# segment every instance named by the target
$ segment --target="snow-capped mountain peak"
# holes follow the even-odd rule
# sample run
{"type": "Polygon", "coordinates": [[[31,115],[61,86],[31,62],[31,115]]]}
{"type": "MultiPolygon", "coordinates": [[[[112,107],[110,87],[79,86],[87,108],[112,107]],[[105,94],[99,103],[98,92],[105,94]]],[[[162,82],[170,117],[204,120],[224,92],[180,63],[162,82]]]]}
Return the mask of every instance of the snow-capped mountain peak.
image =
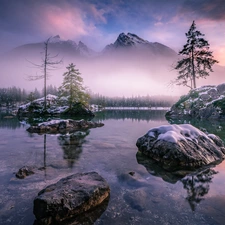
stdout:
{"type": "Polygon", "coordinates": [[[102,52],[105,53],[109,54],[114,53],[112,54],[121,53],[126,53],[130,54],[132,50],[132,54],[141,54],[146,56],[146,54],[150,57],[162,57],[160,56],[165,57],[171,56],[169,57],[174,57],[177,55],[175,51],[164,45],[163,44],[150,42],[141,38],[135,34],[130,33],[124,34],[126,33],[121,33],[113,44],[110,44],[105,47],[102,52]]]}
{"type": "Polygon", "coordinates": [[[149,42],[145,40],[134,34],[128,33],[127,34],[121,33],[118,37],[116,41],[114,43],[115,46],[133,46],[139,44],[148,44],[149,42]]]}

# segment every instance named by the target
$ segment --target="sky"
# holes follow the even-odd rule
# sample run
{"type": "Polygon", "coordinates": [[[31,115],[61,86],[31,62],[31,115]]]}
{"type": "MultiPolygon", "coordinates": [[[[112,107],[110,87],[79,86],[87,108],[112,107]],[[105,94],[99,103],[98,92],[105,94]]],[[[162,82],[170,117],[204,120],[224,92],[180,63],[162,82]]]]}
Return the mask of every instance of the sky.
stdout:
{"type": "Polygon", "coordinates": [[[59,35],[64,40],[70,39],[76,41],[82,40],[87,45],[95,51],[101,51],[108,43],[113,43],[121,32],[127,33],[128,32],[134,33],[143,38],[151,42],[159,42],[168,46],[177,51],[181,50],[186,41],[185,33],[187,32],[193,20],[195,20],[198,30],[205,34],[205,39],[209,41],[210,46],[214,56],[219,62],[219,64],[225,66],[225,0],[124,0],[0,0],[0,55],[17,46],[29,43],[44,41],[51,36],[59,35]]]}

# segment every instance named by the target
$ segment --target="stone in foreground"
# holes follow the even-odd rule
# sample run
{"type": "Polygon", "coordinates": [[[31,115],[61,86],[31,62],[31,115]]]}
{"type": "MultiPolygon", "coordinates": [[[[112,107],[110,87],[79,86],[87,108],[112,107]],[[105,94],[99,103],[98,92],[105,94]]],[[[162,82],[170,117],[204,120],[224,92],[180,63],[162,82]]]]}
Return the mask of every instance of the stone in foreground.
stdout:
{"type": "Polygon", "coordinates": [[[60,180],[56,183],[48,186],[37,194],[39,195],[34,199],[34,205],[33,212],[37,219],[36,224],[58,224],[71,218],[77,219],[75,218],[80,216],[79,215],[91,210],[102,203],[109,197],[110,191],[109,185],[107,183],[98,173],[94,172],[87,173],[78,173],[67,177],[60,180]]]}
{"type": "Polygon", "coordinates": [[[207,134],[201,131],[193,126],[189,124],[184,124],[180,125],[167,125],[154,128],[150,130],[142,137],[138,138],[136,145],[140,152],[156,161],[165,169],[169,171],[174,171],[182,169],[188,169],[192,170],[199,167],[223,160],[225,157],[225,149],[222,140],[218,136],[211,134],[207,134]]]}
{"type": "Polygon", "coordinates": [[[37,126],[31,126],[26,130],[32,133],[58,133],[77,130],[81,129],[85,129],[92,128],[101,127],[105,125],[102,123],[97,123],[92,121],[80,120],[76,120],[68,119],[66,120],[52,120],[38,124],[37,126]]]}

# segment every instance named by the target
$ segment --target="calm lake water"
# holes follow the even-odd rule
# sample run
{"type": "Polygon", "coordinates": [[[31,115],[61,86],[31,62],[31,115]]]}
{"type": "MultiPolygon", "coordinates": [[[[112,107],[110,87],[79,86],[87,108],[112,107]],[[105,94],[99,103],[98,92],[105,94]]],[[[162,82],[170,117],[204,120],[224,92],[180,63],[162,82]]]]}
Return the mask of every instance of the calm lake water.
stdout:
{"type": "MultiPolygon", "coordinates": [[[[156,110],[152,111],[148,110],[109,110],[97,114],[94,120],[104,122],[104,127],[92,129],[83,133],[75,133],[72,138],[67,135],[45,135],[31,134],[26,131],[28,126],[21,123],[15,118],[4,118],[5,114],[0,114],[0,225],[32,225],[35,219],[33,212],[33,200],[38,192],[50,184],[56,182],[61,178],[79,172],[96,171],[107,180],[111,189],[110,200],[95,212],[91,223],[84,224],[107,225],[142,225],[157,224],[208,225],[225,224],[225,161],[218,165],[189,175],[180,179],[161,169],[137,153],[136,140],[151,128],[169,123],[164,117],[165,111],[156,110]],[[44,169],[37,170],[35,174],[20,180],[15,177],[15,172],[26,165],[44,169]]],[[[225,142],[225,124],[218,122],[207,122],[191,121],[197,127],[219,135],[225,142]]],[[[190,121],[169,121],[179,123],[190,121]]]]}

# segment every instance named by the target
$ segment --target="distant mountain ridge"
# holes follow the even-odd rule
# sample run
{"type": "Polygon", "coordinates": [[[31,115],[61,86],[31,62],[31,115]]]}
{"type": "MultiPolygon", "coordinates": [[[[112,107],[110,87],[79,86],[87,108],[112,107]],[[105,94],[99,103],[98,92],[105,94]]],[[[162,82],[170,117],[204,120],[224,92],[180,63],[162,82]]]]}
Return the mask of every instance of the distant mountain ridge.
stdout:
{"type": "MultiPolygon", "coordinates": [[[[173,57],[178,56],[176,52],[167,46],[156,42],[150,42],[141,38],[135,34],[127,33],[121,33],[117,38],[114,43],[106,46],[102,51],[98,52],[94,51],[81,41],[78,42],[78,44],[72,40],[62,40],[58,34],[50,39],[49,46],[50,51],[55,54],[75,56],[76,57],[81,57],[88,58],[100,56],[107,54],[107,55],[112,54],[114,55],[121,52],[125,53],[132,51],[135,55],[135,51],[139,53],[147,54],[150,56],[159,56],[173,57]]],[[[40,53],[43,49],[43,41],[38,43],[32,43],[19,46],[10,51],[7,55],[13,55],[25,57],[24,54],[28,57],[34,53],[40,53]]]]}
{"type": "MultiPolygon", "coordinates": [[[[70,40],[62,40],[58,34],[50,39],[48,47],[49,47],[49,52],[56,54],[73,56],[90,57],[96,56],[98,53],[91,49],[87,47],[84,43],[80,41],[78,44],[74,41],[70,40]]],[[[21,56],[22,57],[30,57],[30,56],[38,53],[43,52],[44,42],[40,42],[38,43],[32,43],[23,45],[15,48],[11,51],[7,53],[7,55],[15,57],[21,56]]]]}

